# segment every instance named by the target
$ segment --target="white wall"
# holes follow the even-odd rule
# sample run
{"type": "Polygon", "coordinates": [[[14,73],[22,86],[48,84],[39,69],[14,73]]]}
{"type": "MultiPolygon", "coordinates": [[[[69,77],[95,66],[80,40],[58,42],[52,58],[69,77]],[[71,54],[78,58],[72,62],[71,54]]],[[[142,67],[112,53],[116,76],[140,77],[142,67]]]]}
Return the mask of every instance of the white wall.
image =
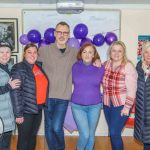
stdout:
{"type": "MultiPolygon", "coordinates": [[[[131,60],[135,65],[137,61],[136,56],[137,58],[137,47],[138,35],[150,35],[150,18],[149,20],[150,12],[150,5],[101,5],[88,5],[87,4],[86,9],[100,9],[98,8],[107,9],[120,9],[121,11],[121,40],[124,41],[127,47],[127,54],[130,60],[131,60]]],[[[19,37],[22,33],[22,9],[44,9],[49,8],[50,10],[50,7],[46,5],[22,5],[16,4],[18,5],[1,5],[0,12],[0,18],[18,18],[18,23],[19,29],[18,27],[19,37]]],[[[103,113],[104,112],[102,112],[99,123],[97,128],[96,135],[107,135],[107,128],[103,113]]],[[[133,134],[133,130],[131,129],[125,129],[125,130],[122,135],[131,135],[133,134]]],[[[19,52],[20,50],[19,59],[20,61],[22,57],[22,47],[23,46],[19,45],[19,52]]],[[[43,128],[44,130],[43,121],[40,129],[39,134],[43,134],[43,128]]],[[[51,5],[51,8],[55,9],[55,5],[51,5]]],[[[75,135],[78,133],[76,132],[75,132],[71,135],[75,135]]],[[[66,131],[65,132],[66,134],[70,134],[66,131]]]]}

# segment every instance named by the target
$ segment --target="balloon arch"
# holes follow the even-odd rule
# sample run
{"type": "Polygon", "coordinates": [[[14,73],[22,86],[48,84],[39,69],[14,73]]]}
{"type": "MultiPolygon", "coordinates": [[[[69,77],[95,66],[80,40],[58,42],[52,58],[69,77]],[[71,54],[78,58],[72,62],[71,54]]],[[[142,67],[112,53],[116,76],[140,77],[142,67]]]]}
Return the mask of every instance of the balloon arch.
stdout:
{"type": "MultiPolygon", "coordinates": [[[[112,32],[107,32],[105,36],[103,34],[99,33],[95,35],[94,35],[93,39],[91,39],[87,37],[88,33],[88,28],[85,24],[81,23],[76,25],[73,31],[74,37],[69,38],[68,42],[68,46],[69,45],[78,49],[83,45],[86,43],[92,43],[96,46],[100,47],[101,46],[106,42],[106,44],[111,45],[112,42],[117,41],[117,39],[118,39],[116,34],[112,32]]],[[[41,34],[38,30],[34,29],[30,30],[27,34],[23,34],[21,35],[19,40],[22,45],[25,45],[31,42],[33,43],[37,43],[38,45],[38,47],[44,46],[55,42],[55,38],[54,33],[55,29],[53,28],[49,28],[44,32],[44,36],[45,37],[41,38],[41,34]]]]}

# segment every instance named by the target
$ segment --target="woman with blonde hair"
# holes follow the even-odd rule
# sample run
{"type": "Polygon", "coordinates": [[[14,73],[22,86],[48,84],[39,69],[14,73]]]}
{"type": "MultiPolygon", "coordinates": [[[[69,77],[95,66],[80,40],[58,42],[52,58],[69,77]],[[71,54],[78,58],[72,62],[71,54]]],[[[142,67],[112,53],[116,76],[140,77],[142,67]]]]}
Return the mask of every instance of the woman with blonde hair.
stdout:
{"type": "Polygon", "coordinates": [[[144,144],[144,150],[150,150],[150,112],[150,41],[146,41],[148,42],[145,42],[142,48],[142,60],[137,63],[136,69],[138,74],[137,89],[136,99],[135,112],[135,121],[134,136],[135,138],[144,144]]]}
{"type": "Polygon", "coordinates": [[[129,116],[130,110],[134,102],[135,98],[137,83],[137,74],[135,69],[131,62],[127,59],[126,54],[126,48],[125,44],[121,41],[117,41],[112,43],[112,44],[109,48],[108,54],[109,56],[109,60],[104,63],[105,67],[105,72],[103,80],[103,86],[104,92],[103,96],[104,110],[105,117],[108,125],[110,136],[112,148],[112,150],[123,150],[123,142],[121,137],[121,133],[129,116]]]}

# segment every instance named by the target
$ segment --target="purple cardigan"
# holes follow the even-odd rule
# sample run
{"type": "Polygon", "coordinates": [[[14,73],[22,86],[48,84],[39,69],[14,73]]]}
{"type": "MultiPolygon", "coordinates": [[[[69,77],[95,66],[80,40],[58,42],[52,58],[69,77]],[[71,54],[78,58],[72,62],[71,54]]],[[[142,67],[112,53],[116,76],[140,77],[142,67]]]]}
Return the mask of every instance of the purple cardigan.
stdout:
{"type": "Polygon", "coordinates": [[[73,65],[72,70],[72,76],[74,87],[73,93],[72,96],[72,102],[81,105],[94,105],[102,102],[101,98],[100,85],[102,83],[102,79],[104,74],[104,66],[100,67],[101,68],[96,67],[91,64],[89,65],[85,65],[82,61],[78,61],[73,65]]]}

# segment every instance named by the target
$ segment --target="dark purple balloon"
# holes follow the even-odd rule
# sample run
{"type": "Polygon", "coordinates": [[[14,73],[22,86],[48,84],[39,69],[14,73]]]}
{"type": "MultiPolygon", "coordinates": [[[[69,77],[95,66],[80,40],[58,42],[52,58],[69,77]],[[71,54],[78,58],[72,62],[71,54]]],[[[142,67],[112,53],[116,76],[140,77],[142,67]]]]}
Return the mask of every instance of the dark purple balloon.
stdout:
{"type": "Polygon", "coordinates": [[[35,43],[41,42],[40,41],[41,39],[41,35],[39,31],[34,29],[32,30],[30,30],[27,35],[29,41],[35,43]]]}
{"type": "Polygon", "coordinates": [[[49,43],[54,43],[55,42],[55,38],[54,33],[55,29],[53,28],[49,28],[45,31],[44,36],[46,43],[51,44],[49,43]]]}
{"type": "Polygon", "coordinates": [[[79,39],[74,38],[69,38],[68,43],[69,46],[79,49],[80,48],[80,44],[78,40],[79,39]]]}
{"type": "Polygon", "coordinates": [[[84,24],[79,24],[77,25],[76,25],[73,32],[75,37],[75,38],[80,39],[85,38],[87,36],[88,32],[88,27],[84,24]]]}
{"type": "Polygon", "coordinates": [[[111,32],[108,32],[105,37],[105,40],[108,45],[110,45],[115,41],[117,41],[117,37],[115,33],[111,32]]]}
{"type": "Polygon", "coordinates": [[[38,42],[38,47],[43,47],[47,45],[47,41],[46,43],[45,39],[41,39],[39,43],[38,42]]]}
{"type": "Polygon", "coordinates": [[[23,45],[25,45],[29,43],[29,41],[27,35],[28,34],[22,34],[19,39],[20,43],[23,45]]]}
{"type": "Polygon", "coordinates": [[[101,34],[96,34],[93,39],[93,44],[95,44],[97,46],[102,46],[104,44],[105,40],[104,36],[101,34]]]}
{"type": "Polygon", "coordinates": [[[83,45],[88,43],[92,43],[92,40],[89,38],[83,38],[80,43],[80,46],[84,46],[83,45]]]}

